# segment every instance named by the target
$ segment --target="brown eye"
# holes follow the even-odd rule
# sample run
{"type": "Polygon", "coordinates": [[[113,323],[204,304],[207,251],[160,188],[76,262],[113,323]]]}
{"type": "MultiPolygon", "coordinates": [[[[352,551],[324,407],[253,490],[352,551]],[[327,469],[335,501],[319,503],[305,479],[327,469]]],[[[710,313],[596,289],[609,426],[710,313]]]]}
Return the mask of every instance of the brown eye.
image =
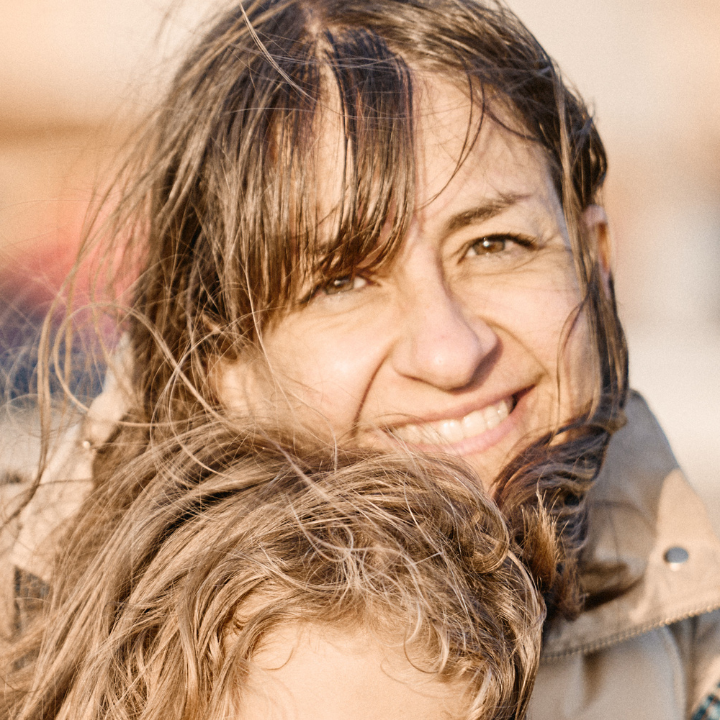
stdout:
{"type": "Polygon", "coordinates": [[[349,275],[332,279],[319,290],[326,295],[333,295],[348,292],[359,289],[367,285],[367,281],[360,276],[349,276],[349,275]]]}
{"type": "Polygon", "coordinates": [[[518,251],[530,251],[539,249],[537,239],[529,236],[504,233],[498,233],[485,236],[471,242],[467,248],[465,257],[480,257],[499,256],[518,257],[518,251]]]}
{"type": "Polygon", "coordinates": [[[472,249],[476,255],[485,255],[498,253],[504,251],[507,245],[507,239],[503,237],[485,237],[473,244],[472,249]]]}

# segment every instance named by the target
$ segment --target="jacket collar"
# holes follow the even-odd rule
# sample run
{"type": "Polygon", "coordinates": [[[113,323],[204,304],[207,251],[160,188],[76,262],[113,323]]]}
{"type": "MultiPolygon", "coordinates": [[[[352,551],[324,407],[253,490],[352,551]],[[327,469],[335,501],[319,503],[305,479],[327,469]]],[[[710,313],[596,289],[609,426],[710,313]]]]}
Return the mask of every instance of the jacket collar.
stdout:
{"type": "Polygon", "coordinates": [[[589,534],[582,561],[581,583],[588,596],[587,608],[576,621],[555,620],[546,633],[542,657],[547,660],[578,652],[590,652],[658,627],[720,607],[720,541],[715,534],[703,504],[686,481],[658,424],[644,400],[636,393],[632,393],[626,408],[628,422],[612,439],[603,469],[588,496],[589,534]]]}

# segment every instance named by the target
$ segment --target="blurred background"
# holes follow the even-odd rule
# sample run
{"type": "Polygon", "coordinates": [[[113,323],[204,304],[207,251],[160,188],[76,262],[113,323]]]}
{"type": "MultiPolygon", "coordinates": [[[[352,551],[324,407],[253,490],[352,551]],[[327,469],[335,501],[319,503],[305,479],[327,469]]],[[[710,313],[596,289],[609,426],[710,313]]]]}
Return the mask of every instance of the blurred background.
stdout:
{"type": "MultiPolygon", "coordinates": [[[[512,7],[559,62],[568,78],[592,104],[611,160],[605,199],[615,237],[617,290],[631,350],[631,383],[645,394],[660,419],[688,476],[705,498],[720,530],[720,2],[713,0],[509,0],[512,7]]],[[[123,135],[152,103],[177,54],[192,36],[193,29],[210,6],[210,0],[22,0],[0,0],[0,358],[7,366],[34,327],[71,264],[92,191],[106,179],[123,135]]]]}

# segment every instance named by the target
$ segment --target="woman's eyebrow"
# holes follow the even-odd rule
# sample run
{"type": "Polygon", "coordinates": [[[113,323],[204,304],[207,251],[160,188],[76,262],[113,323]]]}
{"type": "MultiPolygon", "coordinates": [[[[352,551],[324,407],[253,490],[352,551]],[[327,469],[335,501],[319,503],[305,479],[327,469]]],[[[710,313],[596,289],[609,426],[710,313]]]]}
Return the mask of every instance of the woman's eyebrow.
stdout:
{"type": "Polygon", "coordinates": [[[472,224],[482,222],[496,216],[507,208],[528,197],[528,194],[513,193],[508,194],[503,194],[491,200],[486,201],[476,206],[456,214],[449,218],[444,227],[445,234],[449,234],[472,224]]]}

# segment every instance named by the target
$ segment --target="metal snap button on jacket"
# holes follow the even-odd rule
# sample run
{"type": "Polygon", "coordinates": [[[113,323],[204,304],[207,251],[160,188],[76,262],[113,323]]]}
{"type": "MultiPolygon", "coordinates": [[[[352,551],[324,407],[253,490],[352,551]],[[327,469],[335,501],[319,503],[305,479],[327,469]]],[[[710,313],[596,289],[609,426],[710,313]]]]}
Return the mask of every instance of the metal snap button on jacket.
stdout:
{"type": "Polygon", "coordinates": [[[672,570],[676,570],[689,559],[689,554],[686,549],[675,545],[667,550],[664,555],[664,559],[668,564],[672,570]]]}

